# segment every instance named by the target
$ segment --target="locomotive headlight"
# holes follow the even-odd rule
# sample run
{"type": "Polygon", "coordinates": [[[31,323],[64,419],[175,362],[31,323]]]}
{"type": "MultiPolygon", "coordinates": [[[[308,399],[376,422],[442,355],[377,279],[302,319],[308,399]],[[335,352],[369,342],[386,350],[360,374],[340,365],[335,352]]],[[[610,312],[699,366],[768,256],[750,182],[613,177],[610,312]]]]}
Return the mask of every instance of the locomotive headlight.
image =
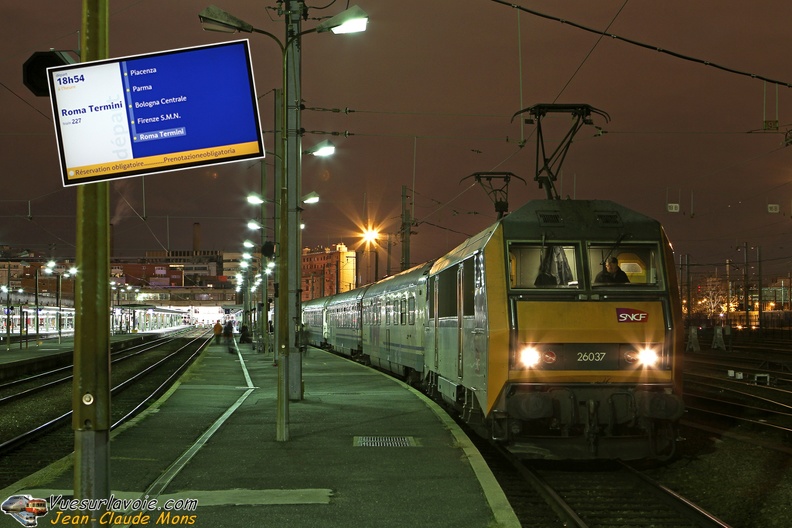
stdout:
{"type": "Polygon", "coordinates": [[[657,367],[660,359],[657,351],[653,348],[649,346],[644,346],[624,353],[624,358],[627,363],[645,367],[657,367]]]}
{"type": "Polygon", "coordinates": [[[638,350],[638,361],[641,365],[651,367],[657,366],[659,359],[657,352],[653,348],[645,347],[638,350]]]}
{"type": "Polygon", "coordinates": [[[520,363],[526,368],[530,368],[534,367],[538,365],[541,359],[541,355],[539,351],[536,347],[532,346],[527,346],[520,351],[519,356],[520,363]]]}

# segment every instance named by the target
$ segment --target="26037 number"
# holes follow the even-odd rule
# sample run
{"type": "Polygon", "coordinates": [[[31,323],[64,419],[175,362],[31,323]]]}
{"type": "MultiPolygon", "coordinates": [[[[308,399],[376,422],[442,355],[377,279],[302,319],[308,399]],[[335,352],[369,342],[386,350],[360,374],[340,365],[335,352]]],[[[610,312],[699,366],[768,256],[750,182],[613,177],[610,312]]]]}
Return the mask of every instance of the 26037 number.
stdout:
{"type": "Polygon", "coordinates": [[[591,352],[587,353],[577,353],[577,362],[600,362],[604,360],[606,356],[606,352],[591,352]]]}

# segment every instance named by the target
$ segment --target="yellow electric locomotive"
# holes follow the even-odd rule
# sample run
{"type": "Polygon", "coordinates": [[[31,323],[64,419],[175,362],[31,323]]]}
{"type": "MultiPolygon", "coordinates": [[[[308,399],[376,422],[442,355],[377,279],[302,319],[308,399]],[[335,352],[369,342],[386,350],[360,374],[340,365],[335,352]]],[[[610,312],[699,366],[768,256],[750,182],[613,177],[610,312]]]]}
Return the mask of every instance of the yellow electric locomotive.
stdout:
{"type": "Polygon", "coordinates": [[[659,222],[608,201],[543,200],[530,202],[436,262],[429,271],[424,375],[427,388],[455,406],[466,420],[484,434],[507,444],[512,452],[530,458],[662,458],[674,453],[675,424],[684,410],[680,391],[682,338],[681,313],[671,248],[659,222]]]}

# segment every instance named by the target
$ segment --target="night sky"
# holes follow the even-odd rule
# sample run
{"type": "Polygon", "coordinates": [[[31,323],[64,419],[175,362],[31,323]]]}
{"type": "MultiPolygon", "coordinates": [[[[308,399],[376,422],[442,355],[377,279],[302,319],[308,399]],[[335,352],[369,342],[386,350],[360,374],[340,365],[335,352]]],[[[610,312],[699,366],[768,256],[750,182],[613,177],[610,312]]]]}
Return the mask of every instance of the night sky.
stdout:
{"type": "MultiPolygon", "coordinates": [[[[613,200],[663,221],[678,255],[687,254],[703,271],[722,274],[726,258],[742,264],[744,243],[753,261],[760,246],[765,275],[787,276],[792,270],[792,148],[785,148],[785,134],[792,124],[792,63],[791,2],[774,0],[757,3],[727,0],[645,2],[619,0],[517,1],[522,7],[647,45],[650,49],[486,0],[360,0],[356,3],[371,16],[367,32],[353,35],[308,34],[302,40],[303,149],[328,138],[337,145],[334,158],[303,160],[303,193],[318,191],[322,202],[305,210],[304,246],[314,247],[343,241],[353,249],[360,243],[361,226],[366,215],[384,233],[398,232],[402,185],[411,189],[418,232],[412,239],[413,264],[438,256],[496,220],[495,209],[483,189],[464,178],[476,172],[509,171],[528,181],[511,181],[509,201],[513,210],[528,200],[545,197],[534,181],[535,128],[510,119],[517,110],[539,103],[585,103],[609,113],[610,123],[598,118],[580,131],[567,157],[558,187],[564,197],[613,200]],[[779,120],[778,130],[763,130],[765,120],[779,120]],[[681,204],[679,214],[665,211],[668,201],[681,204]],[[741,74],[747,73],[785,83],[780,86],[741,74]],[[731,73],[695,61],[708,61],[736,71],[731,73]],[[779,204],[780,213],[768,214],[768,204],[779,204]],[[694,60],[656,51],[658,47],[694,60]]],[[[0,72],[0,245],[22,246],[65,258],[75,255],[75,189],[62,187],[49,100],[30,93],[22,83],[22,64],[35,50],[78,48],[82,1],[23,2],[3,0],[0,31],[5,37],[0,72]]],[[[201,223],[201,250],[238,251],[248,234],[245,222],[258,214],[244,197],[261,186],[258,161],[227,164],[120,180],[110,185],[116,256],[138,256],[155,249],[192,250],[194,222],[201,223]]],[[[278,46],[264,35],[202,32],[197,13],[209,3],[192,0],[112,0],[110,10],[110,55],[115,58],[249,37],[266,149],[273,150],[273,88],[281,88],[281,64],[278,46]]],[[[220,8],[283,39],[285,24],[274,9],[276,1],[214,0],[220,8]]],[[[304,30],[345,9],[347,1],[310,7],[304,30]]],[[[568,128],[568,116],[561,115],[545,120],[547,146],[552,149],[568,128]]],[[[396,270],[401,249],[395,245],[392,265],[396,270]]],[[[267,161],[270,182],[274,173],[271,156],[267,161]]]]}

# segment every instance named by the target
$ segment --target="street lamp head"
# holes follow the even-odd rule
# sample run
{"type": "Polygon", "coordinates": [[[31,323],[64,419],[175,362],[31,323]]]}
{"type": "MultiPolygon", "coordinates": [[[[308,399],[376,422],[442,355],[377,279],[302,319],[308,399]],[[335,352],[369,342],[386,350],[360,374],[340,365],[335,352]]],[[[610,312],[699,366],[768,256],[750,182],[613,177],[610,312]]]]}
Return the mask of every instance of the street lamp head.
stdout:
{"type": "Polygon", "coordinates": [[[247,227],[252,230],[258,230],[262,229],[262,226],[257,222],[252,220],[247,223],[247,227]]]}
{"type": "Polygon", "coordinates": [[[318,157],[327,157],[332,155],[335,151],[335,147],[332,142],[328,140],[324,140],[311,148],[305,151],[304,154],[311,154],[318,157]]]}
{"type": "Polygon", "coordinates": [[[356,5],[344,11],[319,24],[316,29],[318,33],[330,31],[336,34],[353,33],[365,31],[368,20],[368,15],[359,7],[356,5]]]}
{"type": "Polygon", "coordinates": [[[312,191],[306,195],[301,198],[302,203],[307,204],[314,204],[319,202],[320,198],[319,194],[314,191],[312,191]]]}
{"type": "Polygon", "coordinates": [[[257,194],[251,194],[247,196],[247,199],[248,203],[255,205],[260,205],[265,203],[266,201],[263,197],[257,194]]]}
{"type": "Polygon", "coordinates": [[[364,239],[368,244],[377,240],[379,236],[379,232],[377,230],[369,228],[363,234],[364,239]]]}
{"type": "Polygon", "coordinates": [[[199,20],[204,30],[227,33],[246,32],[253,33],[253,26],[213,5],[211,5],[199,12],[199,20]]]}

